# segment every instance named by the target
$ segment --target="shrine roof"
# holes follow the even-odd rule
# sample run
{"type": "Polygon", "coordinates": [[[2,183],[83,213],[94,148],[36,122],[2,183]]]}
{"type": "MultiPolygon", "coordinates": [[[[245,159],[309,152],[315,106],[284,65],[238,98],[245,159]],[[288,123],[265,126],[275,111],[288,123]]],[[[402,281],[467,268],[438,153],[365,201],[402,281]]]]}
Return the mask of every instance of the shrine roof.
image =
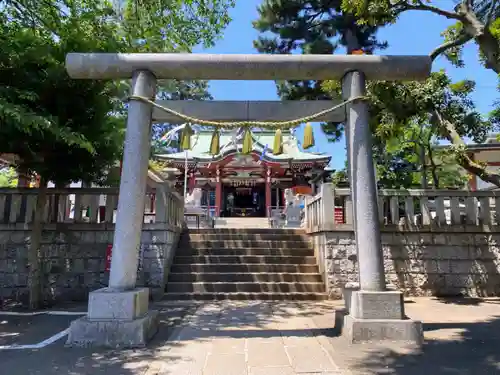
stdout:
{"type": "MultiPolygon", "coordinates": [[[[324,153],[305,152],[299,149],[297,140],[289,131],[283,131],[283,153],[275,156],[272,152],[272,146],[274,142],[275,131],[257,131],[252,133],[254,141],[253,146],[253,151],[261,155],[267,145],[267,149],[264,155],[264,159],[272,161],[289,161],[289,160],[302,162],[313,161],[320,161],[329,162],[332,157],[324,153]]],[[[187,151],[188,160],[193,159],[212,161],[220,160],[237,149],[233,145],[229,146],[223,153],[213,157],[209,152],[212,135],[212,131],[201,131],[191,137],[191,141],[192,149],[187,151]]],[[[162,159],[169,160],[185,160],[185,151],[168,154],[160,154],[156,156],[162,159]]],[[[220,143],[221,149],[226,145],[230,143],[234,134],[227,132],[220,133],[220,143]]],[[[241,139],[237,142],[241,150],[241,139]]]]}

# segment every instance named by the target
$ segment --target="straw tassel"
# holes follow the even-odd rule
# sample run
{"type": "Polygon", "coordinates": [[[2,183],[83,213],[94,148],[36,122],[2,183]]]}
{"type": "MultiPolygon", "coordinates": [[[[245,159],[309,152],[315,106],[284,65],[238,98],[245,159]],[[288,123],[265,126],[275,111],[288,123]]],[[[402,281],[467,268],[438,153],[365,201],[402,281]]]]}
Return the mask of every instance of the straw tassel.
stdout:
{"type": "Polygon", "coordinates": [[[281,129],[277,129],[275,134],[273,148],[273,154],[276,155],[282,154],[283,150],[283,145],[282,147],[283,140],[282,133],[281,129]]]}
{"type": "Polygon", "coordinates": [[[188,124],[186,124],[182,131],[181,135],[181,139],[180,146],[181,150],[190,150],[191,148],[191,135],[193,134],[191,126],[188,124]]]}
{"type": "Polygon", "coordinates": [[[218,129],[216,128],[212,136],[210,147],[210,154],[214,156],[218,155],[220,152],[220,133],[218,129]]]}
{"type": "Polygon", "coordinates": [[[245,128],[243,140],[242,151],[243,154],[249,154],[252,152],[253,148],[253,140],[251,132],[249,128],[247,128],[246,130],[245,128]]]}
{"type": "Polygon", "coordinates": [[[315,146],[315,142],[314,138],[313,129],[310,123],[305,124],[304,133],[304,137],[302,145],[303,149],[308,149],[315,146]]]}

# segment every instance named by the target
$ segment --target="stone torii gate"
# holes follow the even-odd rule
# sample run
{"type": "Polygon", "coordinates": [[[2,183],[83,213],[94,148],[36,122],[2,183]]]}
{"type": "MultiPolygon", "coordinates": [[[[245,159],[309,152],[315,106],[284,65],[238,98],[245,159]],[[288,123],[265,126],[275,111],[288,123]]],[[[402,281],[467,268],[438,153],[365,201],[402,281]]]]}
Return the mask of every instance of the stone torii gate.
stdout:
{"type": "MultiPolygon", "coordinates": [[[[155,98],[157,79],[252,80],[341,80],[345,100],[366,96],[366,79],[379,80],[424,80],[429,76],[432,62],[429,56],[322,55],[226,55],[204,54],[132,54],[72,53],[67,55],[66,66],[70,77],[77,79],[132,79],[131,97],[155,98]]],[[[173,117],[153,111],[153,105],[146,101],[132,100],[129,105],[123,162],[109,286],[89,294],[88,316],[72,322],[67,344],[88,344],[129,347],[142,346],[157,331],[157,313],[148,309],[148,288],[136,288],[136,273],[144,206],[152,120],[175,122],[173,117]]],[[[342,121],[346,118],[346,132],[349,168],[355,217],[355,231],[358,249],[360,290],[352,294],[350,314],[346,317],[344,329],[353,341],[365,338],[372,339],[397,338],[420,343],[422,335],[420,323],[405,319],[401,292],[386,291],[385,276],[378,218],[376,184],[368,119],[368,107],[365,101],[357,100],[346,103],[346,108],[332,114],[331,120],[342,121]],[[397,332],[388,336],[387,331],[397,332]]],[[[224,121],[217,102],[211,103],[182,102],[161,103],[168,107],[187,114],[224,121]]],[[[232,112],[230,119],[250,117],[232,112]]],[[[326,105],[315,103],[315,111],[326,105]]],[[[231,111],[231,106],[224,106],[224,111],[231,111]]],[[[272,107],[267,116],[277,109],[272,107]]]]}

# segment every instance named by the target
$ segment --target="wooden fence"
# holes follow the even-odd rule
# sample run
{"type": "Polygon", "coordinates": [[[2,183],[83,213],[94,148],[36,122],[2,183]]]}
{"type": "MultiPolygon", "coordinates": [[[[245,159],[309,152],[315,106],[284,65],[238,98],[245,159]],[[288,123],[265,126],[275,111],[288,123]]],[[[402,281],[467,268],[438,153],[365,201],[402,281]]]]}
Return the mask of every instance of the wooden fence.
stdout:
{"type": "MultiPolygon", "coordinates": [[[[43,223],[115,223],[118,201],[119,190],[115,188],[48,188],[47,193],[47,201],[44,208],[43,223]]],[[[1,188],[0,193],[0,224],[7,224],[22,223],[27,224],[32,223],[39,190],[28,188],[1,188]]],[[[183,199],[175,193],[166,189],[155,189],[147,191],[147,196],[144,215],[144,223],[166,223],[176,226],[181,226],[183,221],[183,199]]]]}
{"type": "MultiPolygon", "coordinates": [[[[378,216],[382,228],[395,226],[420,227],[430,226],[449,227],[468,225],[473,226],[500,225],[500,191],[433,190],[416,189],[412,190],[398,190],[388,189],[378,191],[378,216]]],[[[305,204],[305,228],[309,231],[344,229],[352,229],[353,215],[353,206],[350,189],[334,189],[333,184],[324,184],[316,196],[307,198],[305,204]],[[335,213],[340,208],[343,214],[335,213]]]]}

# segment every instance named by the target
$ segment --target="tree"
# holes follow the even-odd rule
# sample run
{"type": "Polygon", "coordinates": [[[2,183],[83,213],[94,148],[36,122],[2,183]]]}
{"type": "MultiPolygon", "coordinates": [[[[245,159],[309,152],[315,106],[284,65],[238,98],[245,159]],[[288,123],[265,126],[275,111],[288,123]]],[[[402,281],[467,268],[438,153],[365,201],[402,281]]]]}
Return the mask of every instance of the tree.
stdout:
{"type": "MultiPolygon", "coordinates": [[[[160,82],[157,98],[163,100],[211,100],[213,99],[208,90],[208,81],[187,81],[171,80],[160,82]]],[[[151,151],[152,155],[170,152],[172,150],[178,150],[178,144],[177,140],[173,140],[168,146],[162,140],[162,136],[174,127],[172,124],[164,123],[153,124],[152,131],[152,146],[151,151]]]]}
{"type": "Polygon", "coordinates": [[[0,45],[3,53],[0,58],[0,144],[3,152],[16,154],[19,158],[17,166],[19,170],[35,172],[42,177],[36,206],[28,257],[30,269],[29,275],[30,307],[35,308],[40,307],[42,280],[40,240],[42,228],[42,215],[46,200],[46,187],[49,180],[60,186],[76,180],[98,181],[119,157],[121,150],[123,120],[108,115],[114,110],[114,105],[110,98],[116,94],[116,85],[101,81],[79,81],[70,79],[65,72],[64,61],[67,43],[80,44],[84,50],[88,50],[86,43],[95,43],[83,40],[78,35],[68,32],[64,40],[57,40],[47,33],[26,28],[14,21],[7,21],[4,16],[0,33],[0,45]]]}
{"type": "Polygon", "coordinates": [[[358,17],[358,23],[375,26],[385,25],[397,21],[398,16],[405,12],[412,11],[420,11],[429,12],[457,22],[444,31],[445,42],[429,54],[433,59],[442,54],[446,55],[451,62],[459,66],[463,66],[461,54],[464,45],[473,40],[478,46],[485,66],[499,74],[500,70],[500,53],[499,32],[500,22],[498,18],[500,14],[500,2],[496,0],[458,0],[454,8],[450,9],[443,7],[443,1],[433,0],[342,0],[342,8],[358,17]]]}
{"type": "MultiPolygon", "coordinates": [[[[298,1],[266,0],[258,7],[259,19],[254,22],[254,27],[261,33],[273,33],[273,37],[261,36],[254,42],[255,48],[262,53],[284,54],[298,52],[305,54],[333,54],[341,46],[346,47],[348,53],[361,49],[370,54],[377,49],[383,49],[388,45],[376,39],[377,26],[358,24],[355,15],[341,10],[342,0],[320,0],[298,1]]],[[[330,93],[322,90],[320,81],[289,81],[277,83],[278,94],[284,100],[317,99],[331,99],[330,93]]],[[[330,140],[337,140],[342,134],[343,124],[330,123],[321,125],[330,140]]]]}
{"type": "MultiPolygon", "coordinates": [[[[498,130],[498,120],[493,117],[486,119],[477,111],[470,96],[475,86],[473,81],[462,81],[453,83],[443,71],[431,73],[431,77],[424,82],[369,82],[368,89],[370,118],[375,147],[383,145],[384,151],[375,152],[375,156],[388,155],[393,151],[414,166],[419,154],[416,148],[423,148],[425,152],[425,159],[429,161],[426,172],[436,188],[449,187],[458,187],[463,184],[464,179],[453,166],[455,164],[486,181],[500,186],[500,176],[486,170],[485,166],[473,161],[467,154],[464,139],[470,139],[475,142],[483,143],[488,134],[498,130]],[[436,148],[438,140],[450,141],[450,148],[436,148]],[[408,146],[408,139],[417,146],[413,151],[408,146]]],[[[325,91],[336,90],[338,82],[328,82],[324,84],[325,91]]]]}
{"type": "Polygon", "coordinates": [[[229,20],[219,11],[226,9],[230,1],[216,0],[158,2],[154,6],[164,5],[159,14],[140,22],[146,15],[141,8],[128,8],[118,12],[109,3],[78,0],[55,1],[45,0],[40,2],[26,1],[0,1],[3,12],[0,16],[0,44],[2,51],[0,59],[0,145],[3,152],[13,153],[19,156],[18,168],[28,172],[35,172],[42,177],[35,211],[28,260],[30,270],[29,275],[30,307],[37,308],[41,302],[40,240],[42,228],[42,215],[46,200],[46,187],[49,180],[61,185],[74,181],[100,182],[107,177],[107,173],[120,156],[124,127],[123,104],[118,101],[127,85],[119,82],[72,80],[67,76],[64,65],[67,52],[125,52],[157,50],[188,50],[197,43],[211,44],[221,26],[229,20]],[[203,18],[203,7],[190,13],[189,7],[196,4],[214,5],[214,12],[205,13],[204,23],[184,24],[191,17],[203,18]],[[158,27],[158,35],[151,34],[154,24],[159,27],[168,24],[169,28],[162,33],[158,27]],[[218,14],[222,17],[215,19],[209,18],[218,14]]]}
{"type": "Polygon", "coordinates": [[[235,5],[235,0],[158,0],[154,1],[140,0],[0,0],[0,6],[13,18],[20,21],[24,24],[38,29],[42,28],[60,37],[61,27],[69,18],[74,17],[75,12],[82,12],[82,19],[93,22],[94,27],[109,33],[111,24],[115,35],[107,42],[114,42],[115,46],[120,45],[138,52],[188,52],[195,46],[201,44],[205,47],[212,46],[230,21],[228,10],[235,5]]]}
{"type": "MultiPolygon", "coordinates": [[[[370,83],[368,88],[372,102],[370,106],[371,124],[374,135],[374,153],[380,185],[388,187],[414,187],[419,179],[432,181],[434,187],[458,187],[463,185],[463,176],[453,164],[457,164],[481,178],[500,186],[496,175],[486,171],[485,166],[471,160],[465,151],[464,138],[470,138],[480,143],[488,132],[496,129],[500,115],[500,107],[492,113],[489,119],[482,117],[475,109],[469,95],[474,88],[473,81],[452,83],[443,72],[426,81],[425,85],[381,82],[370,83]],[[447,140],[454,146],[448,151],[436,149],[436,140],[447,140]],[[408,126],[416,127],[423,138],[409,140],[408,126]],[[421,159],[427,160],[430,164],[426,165],[421,159]]],[[[382,49],[388,44],[378,42],[375,37],[376,28],[395,22],[402,12],[416,10],[432,12],[457,21],[455,25],[444,31],[445,43],[430,53],[433,59],[444,52],[453,64],[461,66],[461,46],[474,39],[480,48],[481,56],[487,67],[498,73],[498,42],[500,34],[499,1],[471,0],[460,0],[453,11],[437,8],[442,3],[422,0],[389,0],[287,1],[268,0],[259,9],[260,18],[255,24],[258,31],[275,33],[275,38],[262,37],[254,43],[259,51],[269,53],[287,53],[298,50],[304,53],[333,53],[339,45],[347,46],[348,53],[354,48],[361,48],[370,53],[376,48],[382,49]],[[352,41],[358,40],[357,47],[352,41]]],[[[308,82],[284,82],[278,85],[280,97],[288,99],[320,99],[341,97],[339,82],[308,82]]],[[[322,128],[332,141],[338,140],[342,132],[342,124],[325,124],[322,128]]]]}
{"type": "MultiPolygon", "coordinates": [[[[454,9],[445,9],[439,1],[403,0],[391,1],[387,0],[343,0],[342,8],[359,16],[358,23],[376,26],[398,21],[398,15],[408,11],[427,11],[457,22],[443,32],[445,42],[429,53],[433,60],[443,53],[453,65],[464,67],[461,53],[465,44],[473,40],[478,45],[481,59],[487,69],[500,73],[500,19],[500,2],[493,0],[458,0],[454,9]]],[[[401,85],[401,92],[409,93],[426,103],[418,108],[414,106],[407,111],[407,115],[414,116],[418,111],[423,123],[427,117],[436,138],[448,140],[452,144],[451,151],[457,164],[487,182],[500,186],[500,176],[486,170],[485,165],[473,161],[466,152],[464,137],[477,142],[483,142],[488,132],[498,130],[500,109],[498,105],[488,118],[484,118],[475,109],[469,95],[474,89],[475,83],[469,80],[453,83],[442,73],[428,80],[421,90],[417,90],[415,86],[401,85]]],[[[408,98],[394,97],[397,102],[407,102],[408,98]]],[[[399,90],[393,90],[393,94],[400,94],[399,90]]],[[[396,117],[401,117],[396,112],[396,117]]]]}
{"type": "Polygon", "coordinates": [[[18,182],[16,169],[12,167],[4,167],[0,168],[0,188],[11,187],[16,187],[18,182]]]}
{"type": "Polygon", "coordinates": [[[373,145],[375,162],[379,188],[403,189],[412,188],[427,188],[430,182],[435,189],[446,188],[464,188],[467,178],[457,165],[454,159],[450,157],[446,149],[438,148],[438,143],[430,127],[416,122],[408,121],[407,125],[399,129],[399,134],[395,133],[388,137],[380,133],[375,135],[373,145]]]}

